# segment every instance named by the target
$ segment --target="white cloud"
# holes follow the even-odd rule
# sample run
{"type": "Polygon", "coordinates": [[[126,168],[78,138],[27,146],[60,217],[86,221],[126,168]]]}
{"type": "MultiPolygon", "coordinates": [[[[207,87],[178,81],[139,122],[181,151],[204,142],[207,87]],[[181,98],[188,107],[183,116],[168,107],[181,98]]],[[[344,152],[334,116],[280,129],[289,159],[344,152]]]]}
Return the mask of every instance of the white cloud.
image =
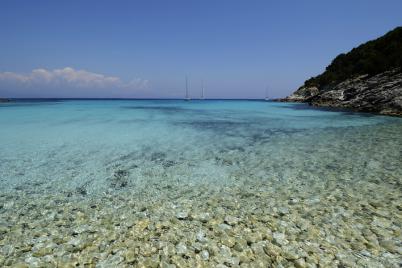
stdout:
{"type": "Polygon", "coordinates": [[[47,70],[45,69],[35,69],[30,72],[32,73],[24,74],[9,72],[0,72],[0,82],[16,83],[17,84],[27,86],[55,86],[81,88],[111,88],[109,89],[117,88],[124,89],[122,88],[131,89],[142,89],[146,88],[148,84],[148,80],[137,78],[127,82],[123,81],[118,77],[104,75],[83,70],[76,70],[70,67],[66,67],[62,69],[47,70]]]}

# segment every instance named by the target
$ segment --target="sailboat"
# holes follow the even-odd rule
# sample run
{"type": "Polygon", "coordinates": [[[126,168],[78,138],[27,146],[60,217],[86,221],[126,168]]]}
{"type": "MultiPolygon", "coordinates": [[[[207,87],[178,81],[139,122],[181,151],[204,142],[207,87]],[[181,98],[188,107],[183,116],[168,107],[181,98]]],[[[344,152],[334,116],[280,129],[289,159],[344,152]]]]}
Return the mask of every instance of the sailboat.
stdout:
{"type": "Polygon", "coordinates": [[[186,93],[185,100],[188,101],[190,100],[188,88],[188,80],[187,75],[185,79],[186,89],[186,93]]]}
{"type": "Polygon", "coordinates": [[[268,92],[268,87],[266,87],[265,94],[265,101],[269,101],[268,92]]]}
{"type": "Polygon", "coordinates": [[[204,100],[205,99],[204,94],[204,84],[202,79],[201,84],[201,100],[204,100]]]}

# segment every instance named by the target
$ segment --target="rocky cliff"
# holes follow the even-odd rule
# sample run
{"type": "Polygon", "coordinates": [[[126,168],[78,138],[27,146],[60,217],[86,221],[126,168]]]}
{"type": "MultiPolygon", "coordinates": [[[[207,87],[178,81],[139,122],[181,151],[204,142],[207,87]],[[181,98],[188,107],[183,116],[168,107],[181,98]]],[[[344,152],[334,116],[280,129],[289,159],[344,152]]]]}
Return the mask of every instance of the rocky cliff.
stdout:
{"type": "Polygon", "coordinates": [[[358,111],[371,112],[390,115],[402,116],[402,27],[398,27],[379,38],[365,43],[345,54],[338,55],[326,69],[323,73],[306,81],[303,86],[281,101],[300,102],[306,102],[316,106],[327,106],[353,109],[358,111]]]}
{"type": "Polygon", "coordinates": [[[393,70],[384,72],[374,76],[362,75],[352,79],[348,79],[340,83],[328,86],[324,89],[320,89],[315,86],[303,86],[282,101],[299,102],[306,102],[316,106],[323,106],[345,108],[350,108],[358,111],[371,112],[389,115],[395,115],[402,116],[402,72],[399,68],[393,70]]]}

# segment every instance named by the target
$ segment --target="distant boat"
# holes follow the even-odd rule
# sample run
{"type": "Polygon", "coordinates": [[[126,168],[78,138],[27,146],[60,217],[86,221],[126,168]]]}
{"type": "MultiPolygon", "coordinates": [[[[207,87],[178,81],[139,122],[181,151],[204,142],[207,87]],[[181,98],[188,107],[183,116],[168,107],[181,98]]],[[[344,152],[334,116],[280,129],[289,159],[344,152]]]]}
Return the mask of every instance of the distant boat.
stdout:
{"type": "Polygon", "coordinates": [[[201,84],[201,100],[204,100],[205,99],[204,92],[204,84],[202,79],[201,84]]]}
{"type": "Polygon", "coordinates": [[[269,101],[269,97],[268,92],[268,90],[269,92],[268,87],[266,87],[265,94],[265,101],[269,101]]]}
{"type": "Polygon", "coordinates": [[[188,79],[186,75],[185,79],[186,89],[186,93],[185,100],[188,101],[190,100],[188,88],[188,79]]]}

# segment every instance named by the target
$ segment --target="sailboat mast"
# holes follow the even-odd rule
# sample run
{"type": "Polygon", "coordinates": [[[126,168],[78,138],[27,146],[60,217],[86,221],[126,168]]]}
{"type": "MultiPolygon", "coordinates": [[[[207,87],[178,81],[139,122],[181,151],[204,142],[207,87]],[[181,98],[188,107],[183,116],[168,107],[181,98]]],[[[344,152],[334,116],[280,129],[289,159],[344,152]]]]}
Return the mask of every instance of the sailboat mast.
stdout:
{"type": "Polygon", "coordinates": [[[189,99],[188,90],[188,79],[186,75],[185,80],[186,90],[186,94],[185,98],[188,99],[189,99]]]}
{"type": "Polygon", "coordinates": [[[202,79],[201,84],[201,99],[204,99],[204,84],[202,79]]]}

